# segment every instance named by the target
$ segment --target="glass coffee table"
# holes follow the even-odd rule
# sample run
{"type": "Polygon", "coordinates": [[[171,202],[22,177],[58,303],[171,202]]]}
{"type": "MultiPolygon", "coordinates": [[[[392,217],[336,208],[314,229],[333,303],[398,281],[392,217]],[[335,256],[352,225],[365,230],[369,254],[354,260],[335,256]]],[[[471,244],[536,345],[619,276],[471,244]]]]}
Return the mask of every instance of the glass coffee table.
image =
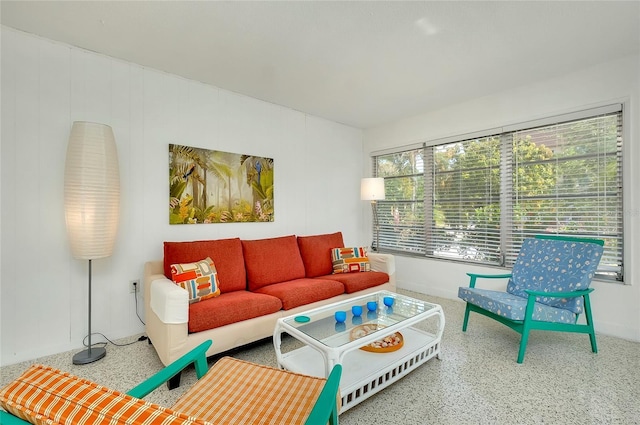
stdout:
{"type": "Polygon", "coordinates": [[[314,309],[277,320],[274,332],[274,346],[279,367],[295,372],[326,378],[335,364],[341,364],[343,368],[340,389],[343,412],[390,385],[433,357],[440,357],[441,342],[445,321],[442,306],[387,291],[380,291],[314,309]],[[282,333],[287,333],[305,345],[287,352],[281,352],[282,333]],[[422,329],[417,329],[414,325],[428,320],[435,321],[430,332],[422,329]],[[343,323],[336,321],[335,313],[339,311],[346,312],[346,319],[343,323]],[[361,316],[357,316],[352,313],[353,306],[362,308],[361,316]],[[394,300],[390,307],[384,304],[385,296],[394,300]],[[370,311],[366,305],[371,302],[370,307],[375,309],[370,311]]]}

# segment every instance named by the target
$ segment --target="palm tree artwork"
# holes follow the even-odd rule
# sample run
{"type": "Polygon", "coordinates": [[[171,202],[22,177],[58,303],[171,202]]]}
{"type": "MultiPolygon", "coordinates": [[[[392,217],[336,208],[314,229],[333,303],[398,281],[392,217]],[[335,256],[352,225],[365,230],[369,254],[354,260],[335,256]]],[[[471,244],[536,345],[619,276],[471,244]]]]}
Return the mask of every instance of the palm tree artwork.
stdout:
{"type": "Polygon", "coordinates": [[[273,159],[186,146],[169,143],[169,224],[227,223],[236,222],[274,222],[273,159]]]}

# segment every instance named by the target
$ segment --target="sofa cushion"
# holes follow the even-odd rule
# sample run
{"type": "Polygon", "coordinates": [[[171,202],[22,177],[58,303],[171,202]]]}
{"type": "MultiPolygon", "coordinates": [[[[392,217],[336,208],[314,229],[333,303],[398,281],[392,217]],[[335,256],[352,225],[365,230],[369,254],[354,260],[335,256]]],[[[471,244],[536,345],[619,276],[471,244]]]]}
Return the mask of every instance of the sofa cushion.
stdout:
{"type": "Polygon", "coordinates": [[[0,391],[0,406],[13,415],[34,424],[58,425],[63,424],[120,425],[137,423],[170,424],[206,424],[206,422],[99,385],[88,380],[79,378],[65,372],[41,365],[33,365],[20,376],[0,391]]]}
{"type": "Polygon", "coordinates": [[[344,246],[343,237],[341,232],[335,232],[337,233],[308,236],[298,236],[297,240],[300,252],[305,268],[306,277],[311,278],[331,274],[333,269],[331,257],[331,249],[344,246]]]}
{"type": "Polygon", "coordinates": [[[220,292],[215,265],[209,257],[204,260],[193,263],[172,264],[171,269],[172,279],[174,283],[187,291],[189,295],[189,303],[193,303],[218,296],[220,292]]]}
{"type": "Polygon", "coordinates": [[[239,238],[229,239],[209,240],[186,242],[164,242],[164,271],[167,278],[171,279],[171,264],[195,262],[208,257],[212,259],[215,264],[218,275],[218,280],[221,293],[246,289],[246,275],[241,242],[239,238]]]}
{"type": "MultiPolygon", "coordinates": [[[[460,287],[458,294],[459,298],[471,304],[476,305],[497,315],[513,320],[522,321],[525,315],[527,300],[528,299],[502,291],[495,291],[478,288],[460,287]]],[[[549,322],[564,323],[575,324],[577,316],[569,310],[550,306],[536,302],[534,306],[534,311],[532,316],[533,320],[549,322]]]]}
{"type": "Polygon", "coordinates": [[[333,273],[340,274],[338,273],[366,272],[370,271],[370,264],[365,247],[342,247],[340,248],[335,248],[331,250],[331,256],[333,268],[333,273]]]}
{"type": "Polygon", "coordinates": [[[242,240],[242,244],[249,290],[254,291],[268,285],[306,277],[305,276],[305,271],[295,235],[289,236],[257,240],[242,240]]]}
{"type": "MultiPolygon", "coordinates": [[[[566,292],[587,289],[597,269],[598,264],[604,248],[598,244],[561,240],[528,238],[523,241],[519,254],[512,268],[512,275],[507,285],[507,292],[522,297],[527,297],[526,289],[530,290],[552,292],[566,292]]],[[[535,301],[555,307],[569,309],[574,313],[579,314],[583,312],[583,297],[566,298],[548,297],[537,297],[535,301]]]]}
{"type": "Polygon", "coordinates": [[[195,304],[190,304],[189,310],[188,332],[193,333],[215,328],[241,321],[277,312],[282,309],[282,303],[279,298],[273,296],[243,290],[224,293],[217,297],[209,299],[195,304]]]}
{"type": "Polygon", "coordinates": [[[303,278],[270,285],[261,288],[256,291],[257,293],[266,294],[279,298],[282,302],[283,308],[287,310],[304,305],[330,298],[344,293],[344,288],[342,283],[332,280],[315,278],[313,279],[303,278]]]}
{"type": "Polygon", "coordinates": [[[350,294],[356,292],[389,282],[389,275],[383,272],[369,271],[371,272],[357,273],[350,273],[334,274],[318,278],[320,279],[331,279],[342,283],[345,289],[345,292],[350,294]]]}

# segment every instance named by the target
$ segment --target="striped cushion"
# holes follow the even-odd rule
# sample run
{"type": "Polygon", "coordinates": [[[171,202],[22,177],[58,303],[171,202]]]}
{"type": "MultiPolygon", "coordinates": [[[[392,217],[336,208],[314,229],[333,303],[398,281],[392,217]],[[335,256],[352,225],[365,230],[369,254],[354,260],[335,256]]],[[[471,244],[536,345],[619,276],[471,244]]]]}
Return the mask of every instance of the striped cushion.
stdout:
{"type": "Polygon", "coordinates": [[[43,365],[34,365],[0,391],[0,406],[13,415],[36,425],[59,425],[84,424],[91,425],[150,424],[206,424],[208,423],[133,397],[43,365]]]}
{"type": "Polygon", "coordinates": [[[173,409],[204,419],[217,425],[232,424],[285,424],[289,425],[303,424],[310,413],[326,381],[325,379],[307,376],[247,362],[224,356],[189,391],[178,400],[173,409]]]}

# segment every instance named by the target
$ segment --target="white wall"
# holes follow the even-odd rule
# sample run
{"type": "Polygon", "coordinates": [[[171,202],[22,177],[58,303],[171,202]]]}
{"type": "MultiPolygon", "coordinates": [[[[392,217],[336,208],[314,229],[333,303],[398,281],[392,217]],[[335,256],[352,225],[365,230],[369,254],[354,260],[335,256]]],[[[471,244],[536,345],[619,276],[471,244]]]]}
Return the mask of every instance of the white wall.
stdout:
{"type": "MultiPolygon", "coordinates": [[[[625,227],[625,267],[626,285],[608,282],[593,282],[595,291],[592,297],[595,324],[598,332],[640,341],[640,269],[638,263],[640,256],[640,169],[640,121],[639,56],[631,56],[626,58],[516,89],[411,117],[386,125],[364,131],[365,174],[369,174],[370,154],[375,151],[405,145],[489,129],[618,101],[626,101],[626,125],[624,177],[625,227]]],[[[469,266],[443,261],[397,256],[397,286],[448,298],[457,298],[457,287],[469,284],[465,273],[471,271],[495,272],[496,269],[469,266]]],[[[370,228],[366,223],[362,230],[366,232],[370,228]]]]}
{"type": "Polygon", "coordinates": [[[359,199],[359,182],[362,172],[362,131],[213,87],[22,33],[2,27],[1,102],[1,209],[0,366],[80,347],[87,330],[87,263],[71,257],[64,224],[63,179],[66,147],[72,122],[80,119],[112,125],[119,153],[121,180],[121,222],[113,257],[93,261],[93,330],[114,339],[143,332],[143,327],[136,317],[133,294],[129,294],[129,280],[142,278],[143,262],[162,258],[162,242],[231,237],[254,239],[291,234],[303,235],[342,231],[346,244],[363,244],[361,232],[362,203],[359,199]],[[172,143],[275,158],[275,223],[168,225],[168,143],[172,143]]]}

